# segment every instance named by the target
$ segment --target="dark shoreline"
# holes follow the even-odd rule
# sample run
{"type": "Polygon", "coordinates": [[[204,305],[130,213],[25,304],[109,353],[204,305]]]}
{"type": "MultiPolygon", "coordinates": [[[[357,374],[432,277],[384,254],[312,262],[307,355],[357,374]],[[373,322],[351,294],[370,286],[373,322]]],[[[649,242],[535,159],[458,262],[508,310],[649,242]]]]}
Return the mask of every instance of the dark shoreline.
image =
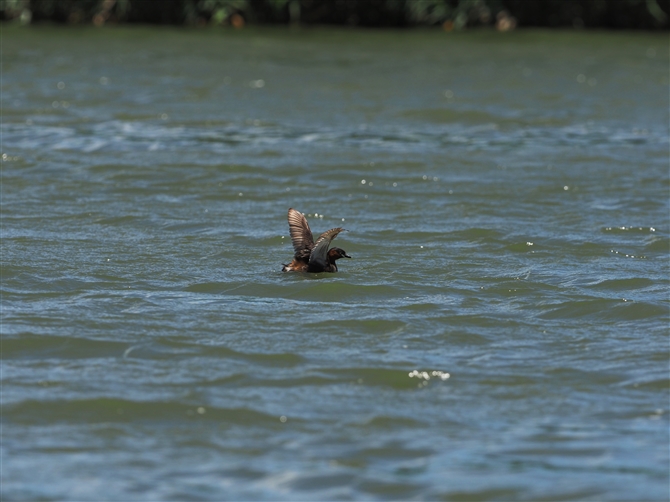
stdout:
{"type": "Polygon", "coordinates": [[[447,31],[489,26],[500,31],[508,31],[518,27],[530,28],[623,29],[666,31],[670,28],[670,0],[161,0],[14,0],[0,3],[0,21],[24,24],[54,23],[67,25],[144,24],[198,26],[226,26],[241,28],[247,25],[295,25],[316,26],[321,25],[378,28],[398,28],[424,26],[440,27],[447,31]]]}

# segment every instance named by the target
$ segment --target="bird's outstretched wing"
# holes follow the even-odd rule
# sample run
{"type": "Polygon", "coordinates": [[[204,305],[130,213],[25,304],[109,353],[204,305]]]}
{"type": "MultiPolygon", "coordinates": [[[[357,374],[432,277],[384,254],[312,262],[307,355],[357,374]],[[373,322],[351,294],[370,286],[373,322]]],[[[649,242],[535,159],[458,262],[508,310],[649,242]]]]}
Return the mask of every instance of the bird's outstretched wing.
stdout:
{"type": "Polygon", "coordinates": [[[313,236],[307,221],[303,214],[291,207],[288,211],[288,224],[296,258],[308,259],[311,251],[314,246],[313,236]]]}
{"type": "Polygon", "coordinates": [[[325,267],[327,264],[327,254],[331,242],[338,234],[345,229],[338,227],[329,230],[320,235],[313,247],[309,260],[309,265],[314,266],[325,267]]]}

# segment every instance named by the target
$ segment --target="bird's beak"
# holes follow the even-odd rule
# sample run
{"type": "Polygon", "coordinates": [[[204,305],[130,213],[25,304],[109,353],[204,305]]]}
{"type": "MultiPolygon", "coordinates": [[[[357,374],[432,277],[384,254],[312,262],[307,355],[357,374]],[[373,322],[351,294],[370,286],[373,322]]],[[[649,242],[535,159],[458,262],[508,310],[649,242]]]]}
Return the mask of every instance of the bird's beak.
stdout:
{"type": "Polygon", "coordinates": [[[345,253],[344,254],[343,256],[347,258],[352,258],[351,256],[345,253]]]}

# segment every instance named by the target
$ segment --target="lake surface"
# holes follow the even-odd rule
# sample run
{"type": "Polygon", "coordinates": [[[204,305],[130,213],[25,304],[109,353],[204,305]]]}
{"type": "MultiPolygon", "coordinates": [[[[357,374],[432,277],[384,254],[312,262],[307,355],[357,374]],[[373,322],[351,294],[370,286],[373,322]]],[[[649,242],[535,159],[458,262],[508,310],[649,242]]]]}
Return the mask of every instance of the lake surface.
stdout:
{"type": "Polygon", "coordinates": [[[2,34],[2,500],[667,500],[669,496],[669,120],[667,34],[518,31],[514,33],[258,29],[205,31],[164,28],[15,28],[5,25],[2,34]],[[335,274],[282,274],[281,265],[293,257],[285,214],[290,206],[305,213],[315,234],[340,225],[348,229],[333,242],[352,255],[335,274]]]}

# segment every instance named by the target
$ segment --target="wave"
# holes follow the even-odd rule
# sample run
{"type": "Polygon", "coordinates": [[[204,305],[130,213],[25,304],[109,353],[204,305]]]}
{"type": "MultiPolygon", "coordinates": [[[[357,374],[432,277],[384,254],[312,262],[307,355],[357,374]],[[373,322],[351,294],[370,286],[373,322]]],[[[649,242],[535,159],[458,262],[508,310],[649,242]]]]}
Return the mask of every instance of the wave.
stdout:
{"type": "Polygon", "coordinates": [[[441,125],[431,124],[430,128],[417,124],[389,126],[368,126],[365,130],[341,128],[308,129],[287,124],[206,124],[189,123],[181,124],[167,124],[161,121],[141,121],[114,120],[84,125],[59,126],[36,123],[4,123],[1,128],[6,142],[21,150],[45,149],[78,151],[89,153],[101,150],[118,151],[175,151],[187,148],[202,152],[221,153],[245,146],[272,148],[347,147],[401,151],[456,149],[478,149],[523,148],[527,145],[552,147],[558,143],[576,146],[631,146],[668,145],[667,131],[632,133],[627,130],[582,124],[558,127],[535,124],[516,124],[500,128],[495,121],[486,125],[466,126],[460,124],[456,115],[448,123],[441,125]]]}

